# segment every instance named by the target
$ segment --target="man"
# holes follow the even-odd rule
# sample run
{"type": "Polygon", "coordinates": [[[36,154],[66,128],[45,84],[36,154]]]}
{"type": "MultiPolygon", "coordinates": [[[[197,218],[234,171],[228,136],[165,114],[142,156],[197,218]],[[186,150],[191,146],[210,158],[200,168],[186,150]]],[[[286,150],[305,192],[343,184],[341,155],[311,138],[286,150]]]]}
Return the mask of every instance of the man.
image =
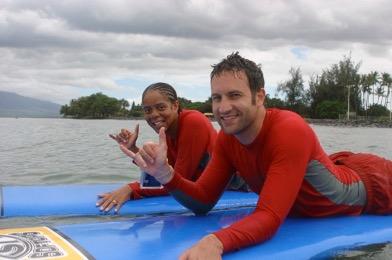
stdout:
{"type": "Polygon", "coordinates": [[[328,157],[323,150],[314,132],[301,117],[292,112],[275,109],[266,109],[264,105],[265,95],[263,73],[255,63],[242,57],[238,53],[234,53],[213,67],[211,75],[211,85],[213,112],[223,131],[219,133],[211,160],[196,184],[186,180],[174,172],[167,162],[164,128],[160,130],[159,144],[147,143],[135,154],[122,147],[123,151],[133,158],[142,170],[151,174],[164,185],[177,200],[197,214],[204,214],[214,206],[231,177],[231,173],[237,170],[253,191],[259,194],[259,200],[253,213],[228,227],[206,236],[182,255],[180,259],[220,259],[223,253],[261,242],[271,237],[283,222],[287,215],[316,217],[338,215],[357,215],[363,212],[369,213],[386,214],[392,213],[392,162],[373,155],[342,152],[328,157]]]}

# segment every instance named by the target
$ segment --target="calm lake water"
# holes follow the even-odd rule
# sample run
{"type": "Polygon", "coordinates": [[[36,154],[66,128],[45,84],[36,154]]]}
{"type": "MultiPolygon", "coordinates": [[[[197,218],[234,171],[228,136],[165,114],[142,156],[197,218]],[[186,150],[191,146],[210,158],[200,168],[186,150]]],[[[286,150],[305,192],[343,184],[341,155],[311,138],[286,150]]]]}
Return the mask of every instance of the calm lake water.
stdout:
{"type": "MultiPolygon", "coordinates": [[[[139,145],[148,140],[157,140],[157,134],[142,120],[83,120],[61,119],[0,118],[0,184],[5,185],[65,184],[72,183],[116,183],[139,179],[139,171],[119,149],[115,141],[108,137],[108,133],[117,133],[119,129],[124,128],[132,129],[139,123],[141,133],[138,141],[139,145]]],[[[327,153],[345,150],[357,152],[371,152],[387,158],[392,159],[392,128],[357,128],[324,126],[312,125],[327,153]]],[[[219,129],[218,125],[214,122],[215,127],[219,129]]]]}
{"type": "MultiPolygon", "coordinates": [[[[140,124],[140,135],[138,141],[139,145],[148,140],[157,140],[157,134],[142,120],[82,120],[60,119],[0,118],[0,184],[5,185],[70,184],[82,183],[86,184],[101,183],[125,183],[139,178],[139,171],[119,149],[117,145],[107,134],[116,133],[122,128],[134,129],[136,123],[140,124]]],[[[312,125],[327,153],[331,153],[343,150],[349,150],[355,152],[371,152],[392,160],[392,128],[368,128],[336,127],[312,125]]],[[[70,223],[88,221],[98,221],[93,217],[60,217],[48,218],[20,218],[0,219],[0,227],[10,227],[32,225],[46,225],[70,223]]],[[[99,217],[99,221],[110,221],[114,219],[118,220],[124,218],[120,216],[99,217]]],[[[218,125],[214,122],[215,127],[219,129],[218,125]]]]}

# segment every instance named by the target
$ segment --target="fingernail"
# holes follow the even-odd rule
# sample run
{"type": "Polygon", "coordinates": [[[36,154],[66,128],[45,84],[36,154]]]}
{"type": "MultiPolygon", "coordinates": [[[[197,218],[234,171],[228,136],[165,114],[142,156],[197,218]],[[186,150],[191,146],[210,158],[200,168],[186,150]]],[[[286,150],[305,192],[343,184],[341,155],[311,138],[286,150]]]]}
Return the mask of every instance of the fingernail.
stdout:
{"type": "Polygon", "coordinates": [[[103,209],[103,207],[100,207],[101,212],[103,209]]]}

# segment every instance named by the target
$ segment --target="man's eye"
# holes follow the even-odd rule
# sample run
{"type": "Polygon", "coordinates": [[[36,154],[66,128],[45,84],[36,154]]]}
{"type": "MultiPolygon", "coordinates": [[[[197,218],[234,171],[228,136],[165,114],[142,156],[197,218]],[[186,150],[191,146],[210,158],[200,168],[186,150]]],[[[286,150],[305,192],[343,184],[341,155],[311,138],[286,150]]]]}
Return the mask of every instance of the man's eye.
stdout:
{"type": "Polygon", "coordinates": [[[163,111],[167,108],[164,106],[158,106],[158,110],[161,111],[163,111]]]}
{"type": "Polygon", "coordinates": [[[232,93],[231,92],[230,97],[235,98],[237,98],[241,96],[240,93],[232,93]]]}
{"type": "Polygon", "coordinates": [[[216,96],[212,96],[211,100],[212,98],[212,101],[216,101],[215,102],[220,100],[220,97],[216,96]]]}

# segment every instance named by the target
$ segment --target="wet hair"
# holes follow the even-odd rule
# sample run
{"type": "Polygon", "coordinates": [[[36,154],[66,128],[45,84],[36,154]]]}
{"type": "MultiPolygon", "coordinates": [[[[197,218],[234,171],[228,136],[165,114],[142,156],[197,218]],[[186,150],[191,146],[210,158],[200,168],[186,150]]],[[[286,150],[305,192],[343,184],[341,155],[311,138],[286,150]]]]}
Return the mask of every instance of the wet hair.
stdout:
{"type": "MultiPolygon", "coordinates": [[[[161,82],[157,82],[150,85],[143,91],[142,97],[142,101],[143,101],[147,92],[152,91],[157,91],[162,95],[168,98],[171,103],[176,103],[174,102],[179,101],[175,89],[169,84],[161,82]]],[[[181,110],[181,107],[179,102],[179,107],[178,112],[182,111],[181,110]]]]}
{"type": "Polygon", "coordinates": [[[264,88],[264,80],[263,73],[261,69],[261,65],[258,65],[254,62],[250,60],[244,58],[239,55],[239,52],[234,52],[226,57],[220,62],[218,64],[212,65],[213,70],[210,75],[210,80],[224,72],[229,71],[236,72],[243,71],[247,76],[249,85],[252,95],[252,102],[256,101],[255,100],[255,94],[263,88],[264,88]]]}

